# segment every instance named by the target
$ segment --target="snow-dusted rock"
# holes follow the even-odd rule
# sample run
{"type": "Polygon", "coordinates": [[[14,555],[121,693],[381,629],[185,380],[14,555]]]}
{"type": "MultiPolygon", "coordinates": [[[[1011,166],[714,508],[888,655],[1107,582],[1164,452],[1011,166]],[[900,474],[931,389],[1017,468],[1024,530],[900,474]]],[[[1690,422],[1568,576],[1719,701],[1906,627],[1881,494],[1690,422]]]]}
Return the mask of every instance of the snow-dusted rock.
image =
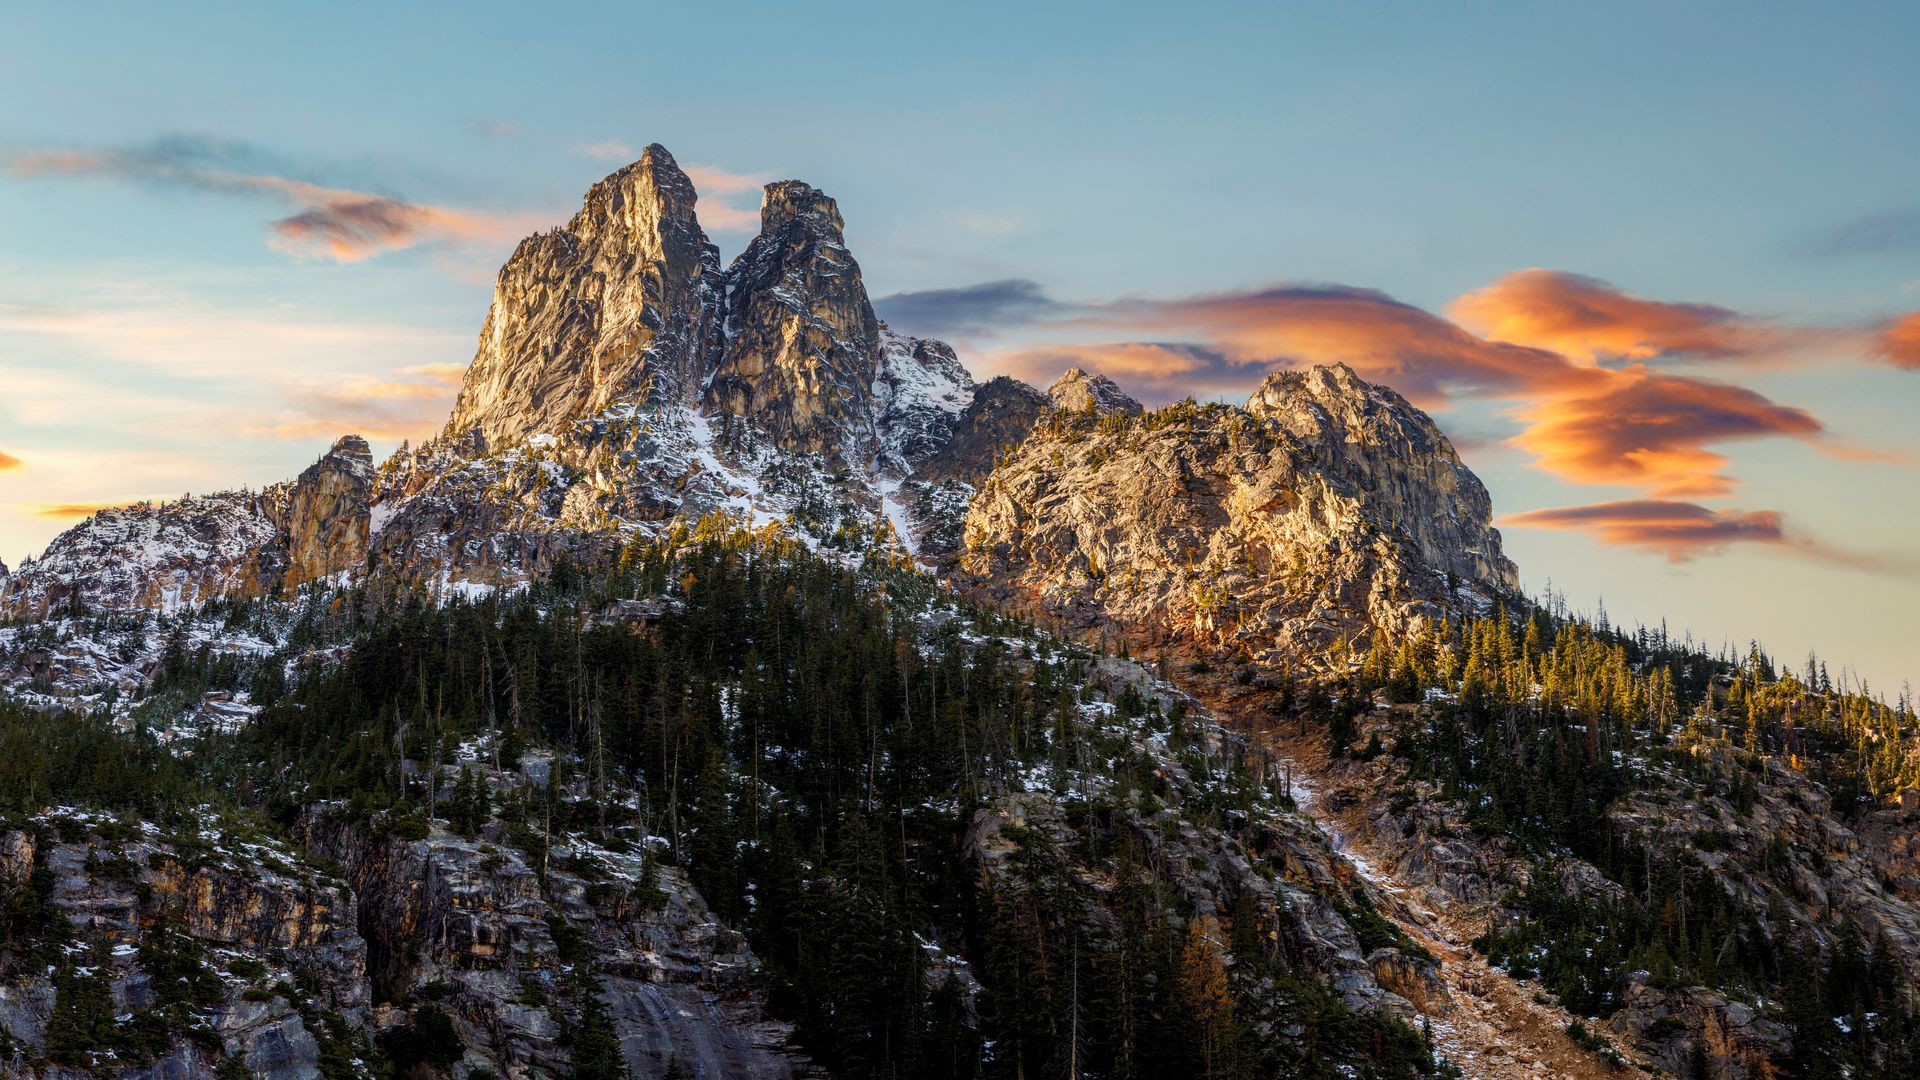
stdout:
{"type": "Polygon", "coordinates": [[[1088,376],[1070,377],[1049,394],[1057,402],[1016,453],[989,476],[967,512],[962,568],[974,586],[998,602],[1039,607],[1086,624],[1115,626],[1147,637],[1174,635],[1325,659],[1330,645],[1364,645],[1372,626],[1399,633],[1442,611],[1475,608],[1516,584],[1514,567],[1501,553],[1486,494],[1430,419],[1392,392],[1365,383],[1343,367],[1271,375],[1246,408],[1188,402],[1137,415],[1088,376]]]}

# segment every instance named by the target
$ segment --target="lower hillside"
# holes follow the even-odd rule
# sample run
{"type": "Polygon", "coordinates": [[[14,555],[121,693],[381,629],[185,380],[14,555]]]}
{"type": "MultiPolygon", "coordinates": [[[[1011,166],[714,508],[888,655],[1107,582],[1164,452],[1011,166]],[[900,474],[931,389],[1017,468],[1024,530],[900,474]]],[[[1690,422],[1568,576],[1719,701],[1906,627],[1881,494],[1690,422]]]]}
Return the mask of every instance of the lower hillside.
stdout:
{"type": "Polygon", "coordinates": [[[1289,773],[1210,721],[1156,671],[957,604],[919,573],[877,555],[855,568],[714,521],[629,547],[601,567],[561,566],[534,587],[438,604],[391,582],[307,593],[296,603],[225,602],[180,615],[73,618],[0,632],[0,658],[29,696],[0,708],[0,1052],[10,1076],[271,1076],[1432,1076],[1450,1073],[1416,1004],[1437,986],[1434,958],[1380,913],[1382,898],[1294,804],[1289,773]]]}
{"type": "Polygon", "coordinates": [[[1393,904],[1575,1013],[1584,1039],[1638,1049],[1652,1066],[1688,1077],[1902,1077],[1920,1074],[1920,863],[1913,842],[1920,764],[1911,701],[1888,704],[1860,688],[1837,685],[1817,658],[1789,672],[1754,646],[1745,657],[1708,655],[1690,643],[1533,607],[1439,627],[1395,641],[1379,635],[1348,678],[1307,686],[1256,665],[1224,666],[1214,654],[1188,659],[1185,680],[1240,733],[1317,777],[1320,810],[1353,851],[1406,891],[1393,904]]]}

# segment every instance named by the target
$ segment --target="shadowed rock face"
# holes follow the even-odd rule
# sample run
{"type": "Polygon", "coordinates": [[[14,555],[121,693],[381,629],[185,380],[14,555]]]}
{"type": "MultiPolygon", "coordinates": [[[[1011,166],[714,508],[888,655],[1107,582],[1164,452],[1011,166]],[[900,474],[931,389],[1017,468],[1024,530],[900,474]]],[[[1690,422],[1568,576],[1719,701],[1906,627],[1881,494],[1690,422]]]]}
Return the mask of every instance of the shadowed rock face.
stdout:
{"type": "Polygon", "coordinates": [[[687,385],[707,368],[720,271],[718,253],[696,222],[694,186],[665,149],[653,144],[639,160],[595,184],[568,226],[523,240],[498,276],[491,308],[447,431],[478,430],[489,446],[553,430],[614,403],[640,399],[687,385]]]}
{"type": "Polygon", "coordinates": [[[1048,402],[1044,395],[1029,385],[1006,376],[998,376],[981,386],[955,424],[948,443],[929,459],[920,472],[930,481],[956,481],[975,487],[993,470],[996,454],[1016,448],[1028,435],[1048,402]]]}
{"type": "Polygon", "coordinates": [[[703,899],[677,867],[658,866],[653,889],[621,877],[597,883],[507,848],[498,834],[472,841],[438,831],[417,842],[376,835],[321,813],[310,813],[295,829],[301,842],[339,863],[359,899],[368,981],[377,999],[405,1001],[431,984],[466,1045],[479,1051],[505,1076],[568,1075],[573,1055],[565,1034],[577,1005],[561,974],[590,955],[596,985],[630,1068],[639,1076],[660,1076],[675,1057],[696,1075],[782,1080],[818,1074],[793,1041],[792,1026],[765,1016],[755,976],[759,963],[743,935],[718,923],[703,899]],[[580,944],[570,946],[556,937],[556,928],[569,928],[580,944]]]}
{"type": "MultiPolygon", "coordinates": [[[[365,1023],[370,1003],[354,895],[282,844],[248,842],[245,856],[227,847],[218,830],[191,824],[178,836],[150,824],[104,836],[84,814],[61,821],[62,811],[42,815],[43,835],[15,828],[0,832],[0,892],[18,896],[37,875],[46,885],[46,904],[70,928],[81,958],[105,979],[112,1009],[121,1019],[164,1000],[173,987],[157,985],[141,958],[148,949],[200,958],[200,1015],[206,1017],[208,1042],[175,1041],[151,1064],[95,1069],[6,1070],[7,1076],[138,1076],[191,1078],[215,1076],[216,1056],[244,1057],[253,1075],[275,1080],[316,1077],[320,1053],[313,1022],[329,1012],[352,1024],[365,1023]],[[290,985],[297,971],[303,982],[298,998],[264,990],[290,985]],[[249,976],[238,974],[246,962],[260,965],[249,976]]],[[[51,974],[14,971],[0,991],[0,1037],[8,1041],[12,1067],[26,1066],[12,1051],[41,1052],[60,997],[51,974]]]]}
{"type": "Polygon", "coordinates": [[[834,200],[801,181],[783,181],[766,186],[762,209],[762,231],[728,271],[724,355],[706,394],[709,406],[756,422],[785,448],[833,454],[867,422],[881,348],[881,328],[866,294],[859,267],[844,244],[842,219],[834,200]]]}
{"type": "Polygon", "coordinates": [[[1113,626],[1151,638],[1172,635],[1312,657],[1339,642],[1360,643],[1373,626],[1400,633],[1441,612],[1479,605],[1516,584],[1513,566],[1501,553],[1486,494],[1429,418],[1390,391],[1364,383],[1343,367],[1272,375],[1245,408],[1185,403],[1139,416],[1085,374],[1072,373],[1048,395],[1072,407],[1049,410],[1016,454],[985,481],[966,514],[962,568],[975,587],[997,602],[1039,607],[1080,624],[1113,626]]]}

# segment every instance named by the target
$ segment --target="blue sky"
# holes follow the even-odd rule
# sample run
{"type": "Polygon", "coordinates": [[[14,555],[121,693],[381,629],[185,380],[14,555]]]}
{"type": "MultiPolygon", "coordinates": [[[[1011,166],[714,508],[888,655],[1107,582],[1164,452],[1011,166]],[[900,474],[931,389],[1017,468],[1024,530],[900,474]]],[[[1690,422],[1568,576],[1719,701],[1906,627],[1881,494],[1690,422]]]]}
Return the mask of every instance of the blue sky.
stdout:
{"type": "Polygon", "coordinates": [[[1075,325],[1015,317],[958,341],[973,368],[1034,376],[1059,355],[1104,362],[1145,397],[1243,394],[1271,361],[1340,360],[1354,331],[1294,333],[1307,284],[1365,289],[1465,326],[1461,298],[1499,283],[1471,331],[1564,354],[1603,349],[1577,334],[1525,335],[1484,320],[1516,304],[1630,297],[1620,321],[1690,319],[1716,333],[1706,348],[1669,333],[1597,358],[1625,384],[1702,379],[1817,418],[1820,434],[1780,434],[1798,421],[1769,412],[1754,431],[1681,448],[1726,456],[1721,491],[1542,457],[1550,420],[1582,404],[1529,380],[1489,393],[1451,368],[1417,396],[1460,440],[1505,515],[1622,503],[1695,506],[1711,516],[1650,545],[1646,521],[1508,526],[1508,545],[1528,580],[1630,620],[1664,618],[1716,642],[1757,637],[1788,658],[1814,647],[1887,687],[1915,671],[1914,413],[1920,374],[1874,358],[1878,333],[1920,305],[1920,10],[1911,5],[1618,4],[1132,5],[638,5],[91,5],[21,5],[0,18],[0,453],[22,464],[0,470],[0,554],[12,561],[72,522],[59,508],[269,481],[290,475],[348,426],[366,428],[381,448],[437,427],[484,316],[492,272],[524,231],[564,220],[590,183],[654,140],[698,170],[703,218],[728,256],[742,247],[759,180],[800,176],[834,193],[875,296],[1021,280],[1075,325]],[[428,216],[404,242],[330,254],[322,241],[273,226],[313,205],[317,190],[391,198],[428,216]]]}

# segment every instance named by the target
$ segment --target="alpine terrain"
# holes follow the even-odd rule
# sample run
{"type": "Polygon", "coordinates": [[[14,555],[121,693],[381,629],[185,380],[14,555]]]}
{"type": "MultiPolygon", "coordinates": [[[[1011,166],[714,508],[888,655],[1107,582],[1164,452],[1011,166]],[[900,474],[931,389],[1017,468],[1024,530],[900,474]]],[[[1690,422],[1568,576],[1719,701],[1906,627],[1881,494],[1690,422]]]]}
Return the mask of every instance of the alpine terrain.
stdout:
{"type": "Polygon", "coordinates": [[[380,461],[350,433],[286,483],[99,511],[0,579],[0,1070],[17,1078],[679,1077],[1908,1077],[1920,1075],[1920,723],[1819,663],[1720,651],[1522,595],[1486,490],[1423,411],[1341,365],[1273,371],[1246,403],[1144,407],[1103,376],[1069,369],[1049,388],[973,377],[946,343],[898,334],[876,316],[834,198],[798,180],[766,185],[758,234],[728,266],[700,226],[695,184],[658,145],[595,185],[566,225],[524,239],[500,270],[475,354],[443,430],[380,461]]]}

